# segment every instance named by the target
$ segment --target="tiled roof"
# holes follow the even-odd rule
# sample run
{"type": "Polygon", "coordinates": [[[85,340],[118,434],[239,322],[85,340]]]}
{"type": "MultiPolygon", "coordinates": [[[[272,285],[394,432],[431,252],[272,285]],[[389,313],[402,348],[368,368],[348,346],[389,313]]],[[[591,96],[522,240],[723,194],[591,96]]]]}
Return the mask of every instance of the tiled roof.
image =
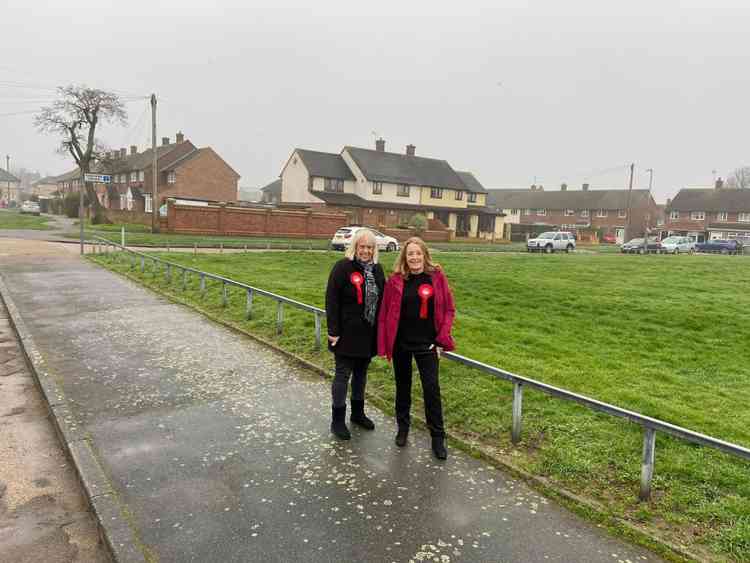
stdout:
{"type": "Polygon", "coordinates": [[[435,159],[354,147],[345,147],[344,150],[348,152],[359,168],[368,180],[372,181],[463,190],[467,188],[453,168],[444,160],[435,159]]]}
{"type": "Polygon", "coordinates": [[[670,210],[683,211],[702,211],[709,212],[720,211],[735,212],[739,211],[750,212],[750,189],[735,189],[724,188],[720,189],[681,189],[668,207],[670,210]]]}
{"type": "Polygon", "coordinates": [[[339,154],[321,152],[302,149],[296,149],[296,153],[299,155],[308,171],[311,176],[333,178],[347,180],[356,180],[343,159],[339,154]]]}
{"type": "Polygon", "coordinates": [[[282,187],[282,179],[278,179],[274,181],[261,188],[262,192],[272,195],[280,195],[282,187]]]}
{"type": "Polygon", "coordinates": [[[484,187],[476,178],[471,172],[463,171],[455,171],[469,192],[482,193],[487,193],[487,191],[484,187]]]}
{"type": "Polygon", "coordinates": [[[1,168],[0,169],[0,181],[3,182],[7,182],[16,183],[20,182],[20,180],[5,170],[1,168]]]}
{"type": "MultiPolygon", "coordinates": [[[[629,190],[621,189],[546,191],[541,190],[489,189],[487,199],[487,205],[503,209],[541,208],[548,209],[628,209],[629,190]]],[[[630,207],[641,206],[649,195],[649,191],[644,189],[633,189],[630,198],[630,207]]]]}

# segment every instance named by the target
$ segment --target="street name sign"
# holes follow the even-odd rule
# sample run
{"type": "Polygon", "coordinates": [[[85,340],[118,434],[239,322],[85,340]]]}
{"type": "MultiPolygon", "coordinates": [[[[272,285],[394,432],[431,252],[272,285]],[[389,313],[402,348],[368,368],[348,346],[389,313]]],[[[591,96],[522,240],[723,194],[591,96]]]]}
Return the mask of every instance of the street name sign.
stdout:
{"type": "Polygon", "coordinates": [[[86,182],[105,183],[111,183],[111,175],[104,175],[88,173],[84,175],[84,179],[86,182]]]}

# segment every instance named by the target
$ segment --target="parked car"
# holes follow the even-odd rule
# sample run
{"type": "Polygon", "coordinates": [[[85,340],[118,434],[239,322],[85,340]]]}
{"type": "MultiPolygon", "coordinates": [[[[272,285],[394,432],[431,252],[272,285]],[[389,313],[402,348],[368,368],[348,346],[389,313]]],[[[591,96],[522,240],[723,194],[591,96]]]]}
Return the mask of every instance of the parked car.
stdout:
{"type": "Polygon", "coordinates": [[[734,239],[724,240],[718,239],[695,244],[695,250],[698,252],[712,253],[729,254],[743,254],[743,248],[742,243],[734,239]]]}
{"type": "Polygon", "coordinates": [[[557,250],[563,250],[570,253],[576,249],[576,239],[574,234],[566,231],[553,231],[541,233],[538,237],[527,240],[527,252],[539,251],[540,252],[551,253],[557,250]]]}
{"type": "Polygon", "coordinates": [[[664,253],[678,254],[681,253],[693,253],[695,250],[695,242],[690,238],[683,236],[671,236],[661,241],[662,249],[664,253]]]}
{"type": "Polygon", "coordinates": [[[621,245],[620,249],[622,253],[635,253],[640,254],[653,253],[657,254],[663,252],[661,243],[655,238],[649,238],[648,243],[644,245],[644,238],[635,238],[621,245]]]}
{"type": "Polygon", "coordinates": [[[386,235],[370,227],[354,226],[349,226],[338,229],[331,240],[331,248],[335,250],[344,250],[351,244],[351,240],[358,229],[367,228],[375,234],[376,242],[379,249],[390,252],[401,249],[399,243],[396,238],[386,235]]]}
{"type": "Polygon", "coordinates": [[[602,237],[601,241],[602,243],[615,244],[616,242],[616,235],[613,233],[605,233],[602,237]]]}
{"type": "Polygon", "coordinates": [[[20,214],[30,214],[40,216],[40,208],[38,203],[29,200],[22,203],[20,210],[20,214]]]}

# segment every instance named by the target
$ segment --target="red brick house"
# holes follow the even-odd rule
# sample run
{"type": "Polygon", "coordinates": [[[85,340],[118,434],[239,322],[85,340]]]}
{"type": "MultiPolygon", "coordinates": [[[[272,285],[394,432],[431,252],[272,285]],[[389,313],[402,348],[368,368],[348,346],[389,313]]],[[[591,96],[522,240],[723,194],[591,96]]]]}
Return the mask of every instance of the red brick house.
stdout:
{"type": "Polygon", "coordinates": [[[549,191],[534,185],[526,189],[488,189],[488,206],[494,206],[506,214],[506,223],[510,223],[513,232],[534,232],[558,229],[577,231],[598,231],[601,235],[610,234],[615,236],[619,244],[625,237],[632,238],[643,234],[645,226],[652,230],[656,225],[657,205],[647,189],[589,189],[589,184],[584,184],[580,190],[570,190],[564,183],[559,190],[549,191]]]}
{"type": "MultiPolygon", "coordinates": [[[[168,197],[181,197],[211,201],[236,201],[238,197],[238,182],[240,175],[233,169],[210,147],[198,148],[178,132],[173,144],[168,137],[162,137],[162,144],[157,147],[157,181],[159,197],[161,204],[168,197]]],[[[96,172],[113,176],[111,184],[95,184],[95,190],[104,208],[152,212],[152,148],[138,152],[138,146],[132,145],[129,152],[124,148],[106,153],[104,159],[96,166],[96,172]]],[[[61,176],[64,188],[71,188],[64,183],[77,182],[77,170],[61,176]]]]}
{"type": "Polygon", "coordinates": [[[672,201],[668,201],[665,211],[666,217],[664,229],[668,234],[689,236],[700,242],[709,239],[750,239],[750,190],[725,188],[720,178],[714,188],[698,189],[681,189],[672,201]]]}

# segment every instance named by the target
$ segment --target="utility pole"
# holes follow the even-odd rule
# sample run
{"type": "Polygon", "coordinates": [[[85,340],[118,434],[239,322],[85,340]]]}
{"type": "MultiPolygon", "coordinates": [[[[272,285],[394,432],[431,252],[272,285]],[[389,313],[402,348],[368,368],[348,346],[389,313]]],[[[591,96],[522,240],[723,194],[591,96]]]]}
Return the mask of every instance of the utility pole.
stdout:
{"type": "Polygon", "coordinates": [[[157,100],[155,94],[152,93],[151,98],[152,120],[152,233],[159,233],[160,227],[160,216],[158,192],[157,148],[156,139],[156,110],[157,100]]]}
{"type": "Polygon", "coordinates": [[[653,177],[654,171],[652,167],[646,170],[649,174],[649,186],[647,195],[646,200],[646,209],[644,225],[644,238],[648,241],[648,235],[650,231],[650,221],[649,204],[651,196],[653,184],[653,177]]]}
{"type": "Polygon", "coordinates": [[[7,180],[7,187],[8,207],[10,204],[11,195],[10,178],[10,166],[9,168],[10,156],[6,154],[6,171],[8,175],[7,180]]]}
{"type": "Polygon", "coordinates": [[[80,236],[80,254],[83,255],[84,253],[84,198],[85,178],[82,170],[80,170],[81,174],[79,182],[79,214],[80,236]]]}
{"type": "Polygon", "coordinates": [[[631,163],[630,168],[630,174],[628,194],[627,201],[628,210],[627,211],[627,221],[625,231],[624,241],[627,242],[630,238],[631,232],[631,221],[632,207],[631,203],[632,199],[632,192],[634,176],[634,163],[631,163]]]}

